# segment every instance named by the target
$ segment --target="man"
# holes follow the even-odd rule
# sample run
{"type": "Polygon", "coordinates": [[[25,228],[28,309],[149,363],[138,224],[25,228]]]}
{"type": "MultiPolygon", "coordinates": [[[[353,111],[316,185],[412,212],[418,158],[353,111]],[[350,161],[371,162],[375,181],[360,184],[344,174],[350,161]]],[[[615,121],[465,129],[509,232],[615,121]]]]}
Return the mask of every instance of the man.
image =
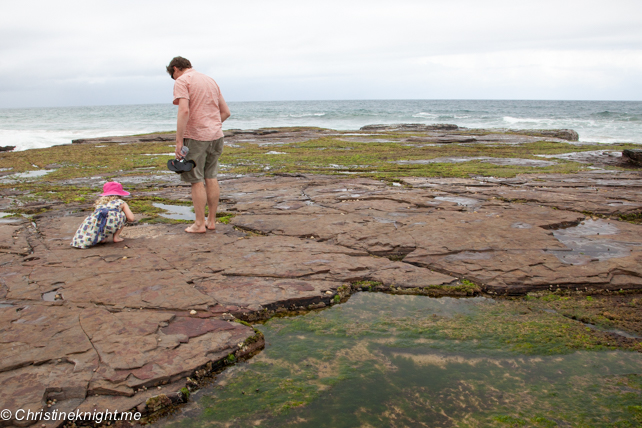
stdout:
{"type": "Polygon", "coordinates": [[[214,230],[216,226],[216,214],[220,192],[217,179],[218,161],[223,149],[223,137],[222,124],[231,114],[216,82],[211,78],[192,69],[190,61],[179,56],[172,59],[166,70],[175,81],[173,93],[173,104],[178,106],[176,141],[176,158],[183,158],[181,151],[184,145],[190,149],[185,159],[194,161],[197,165],[192,170],[181,174],[181,180],[191,183],[191,191],[196,219],[194,224],[184,230],[189,233],[204,233],[208,230],[214,230]],[[210,212],[206,221],[205,217],[205,206],[207,202],[210,212]]]}

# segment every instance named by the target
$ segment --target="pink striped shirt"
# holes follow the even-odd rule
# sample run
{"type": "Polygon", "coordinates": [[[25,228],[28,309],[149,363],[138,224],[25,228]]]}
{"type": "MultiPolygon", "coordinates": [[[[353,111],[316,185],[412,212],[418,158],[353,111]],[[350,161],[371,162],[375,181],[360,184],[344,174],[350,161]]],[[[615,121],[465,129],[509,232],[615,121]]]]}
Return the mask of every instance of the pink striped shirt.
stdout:
{"type": "Polygon", "coordinates": [[[209,141],[216,140],[223,137],[222,125],[219,104],[221,93],[218,85],[212,78],[191,69],[187,69],[175,82],[173,93],[174,98],[173,104],[178,106],[180,97],[189,100],[189,117],[184,135],[184,138],[189,138],[200,141],[209,141]]]}

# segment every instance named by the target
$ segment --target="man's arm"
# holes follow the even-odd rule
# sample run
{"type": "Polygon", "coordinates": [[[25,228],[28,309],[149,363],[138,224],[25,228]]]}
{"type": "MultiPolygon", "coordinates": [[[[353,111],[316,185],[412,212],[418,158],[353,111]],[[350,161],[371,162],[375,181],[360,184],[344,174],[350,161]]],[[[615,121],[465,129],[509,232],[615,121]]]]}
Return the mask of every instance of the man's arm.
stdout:
{"type": "Polygon", "coordinates": [[[221,122],[223,122],[231,116],[231,113],[229,108],[221,93],[219,97],[219,107],[221,119],[221,122]]]}
{"type": "Polygon", "coordinates": [[[183,146],[183,139],[186,127],[189,117],[189,100],[184,98],[180,98],[178,106],[177,122],[176,141],[176,148],[175,153],[178,160],[184,156],[180,153],[183,146]]]}

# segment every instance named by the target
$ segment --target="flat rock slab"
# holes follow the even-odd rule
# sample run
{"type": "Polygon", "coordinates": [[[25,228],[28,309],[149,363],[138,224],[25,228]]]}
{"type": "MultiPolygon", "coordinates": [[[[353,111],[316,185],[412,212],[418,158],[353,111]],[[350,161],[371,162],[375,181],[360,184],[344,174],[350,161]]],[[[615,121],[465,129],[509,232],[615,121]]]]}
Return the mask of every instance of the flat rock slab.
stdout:
{"type": "MultiPolygon", "coordinates": [[[[238,345],[255,334],[252,329],[241,324],[210,318],[195,318],[182,313],[142,310],[110,311],[95,305],[77,306],[66,302],[59,306],[32,303],[0,308],[0,323],[3,327],[0,336],[0,380],[4,386],[0,394],[0,402],[5,408],[37,411],[46,406],[47,399],[57,399],[56,410],[69,411],[81,406],[88,396],[110,408],[109,396],[134,396],[145,388],[167,383],[183,378],[211,361],[217,361],[238,350],[238,345]]],[[[146,400],[141,397],[135,405],[146,400]]]]}
{"type": "MultiPolygon", "coordinates": [[[[103,244],[81,251],[68,245],[83,216],[75,207],[54,205],[47,213],[34,217],[33,222],[0,225],[0,380],[4,387],[0,394],[2,408],[40,410],[52,399],[58,400],[52,409],[65,410],[121,407],[122,411],[143,404],[158,386],[174,392],[200,367],[223,360],[256,333],[250,327],[231,321],[234,316],[248,321],[267,318],[278,312],[304,310],[332,305],[354,290],[375,284],[381,289],[401,292],[428,289],[455,290],[465,278],[490,293],[517,294],[548,288],[595,289],[642,289],[642,227],[616,218],[636,219],[642,208],[642,176],[635,172],[601,171],[570,175],[537,174],[512,178],[405,178],[394,184],[371,179],[296,175],[242,177],[222,181],[222,208],[235,214],[230,223],[205,234],[187,235],[182,224],[133,225],[123,231],[124,242],[103,244]]],[[[177,200],[188,199],[188,188],[168,186],[151,190],[150,195],[177,200]]]]}
{"type": "MultiPolygon", "coordinates": [[[[234,147],[241,143],[256,144],[261,147],[276,146],[298,143],[320,138],[337,137],[351,141],[368,143],[378,141],[372,136],[377,136],[376,132],[382,132],[380,141],[390,142],[394,141],[408,144],[420,143],[437,144],[446,144],[457,143],[462,144],[479,142],[486,143],[516,144],[541,141],[561,142],[578,141],[578,134],[572,130],[551,130],[469,129],[450,124],[427,125],[421,124],[396,124],[392,125],[372,125],[366,126],[357,131],[339,131],[328,129],[309,127],[245,130],[225,130],[225,145],[234,147]],[[391,133],[411,133],[409,137],[400,138],[385,138],[391,133]]],[[[128,144],[158,142],[175,142],[175,133],[159,133],[136,136],[121,136],[80,139],[72,140],[73,144],[128,144]]]]}

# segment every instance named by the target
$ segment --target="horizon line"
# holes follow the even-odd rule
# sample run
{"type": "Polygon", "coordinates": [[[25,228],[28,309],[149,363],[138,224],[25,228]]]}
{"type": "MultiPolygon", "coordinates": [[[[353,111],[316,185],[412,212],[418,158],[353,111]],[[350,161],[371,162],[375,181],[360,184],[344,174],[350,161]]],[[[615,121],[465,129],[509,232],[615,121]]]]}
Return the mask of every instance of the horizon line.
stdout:
{"type": "MultiPolygon", "coordinates": [[[[291,100],[264,100],[242,101],[226,101],[229,103],[270,103],[293,102],[348,102],[371,101],[495,101],[540,102],[614,102],[631,103],[642,102],[642,100],[632,100],[602,99],[589,100],[575,99],[506,99],[469,98],[406,98],[391,98],[371,99],[366,98],[362,99],[309,99],[291,100]]],[[[114,104],[102,104],[39,106],[21,107],[0,107],[0,110],[10,110],[52,108],[72,108],[95,107],[143,106],[148,105],[171,105],[170,102],[155,102],[151,103],[136,103],[114,104]]]]}

